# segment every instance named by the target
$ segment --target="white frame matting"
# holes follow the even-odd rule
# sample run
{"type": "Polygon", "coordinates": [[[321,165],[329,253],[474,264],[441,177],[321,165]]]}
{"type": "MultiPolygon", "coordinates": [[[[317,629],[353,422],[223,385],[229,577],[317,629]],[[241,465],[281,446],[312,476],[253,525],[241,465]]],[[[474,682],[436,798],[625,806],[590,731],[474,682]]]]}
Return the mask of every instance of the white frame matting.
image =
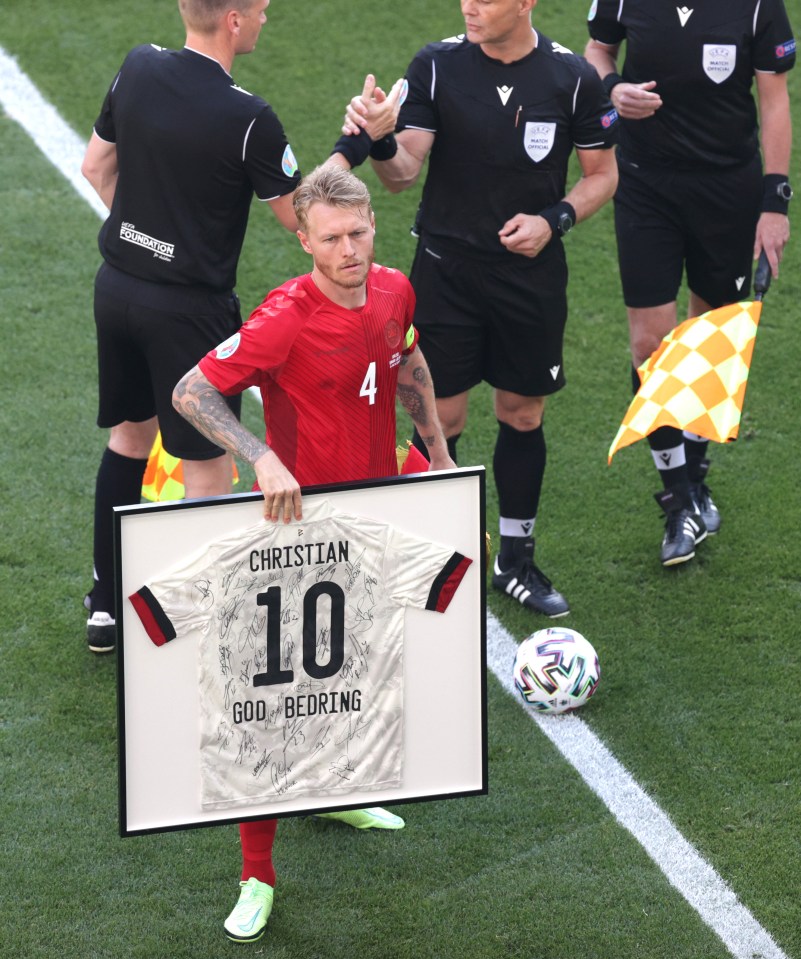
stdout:
{"type": "Polygon", "coordinates": [[[348,793],[346,805],[300,797],[222,810],[204,810],[200,803],[198,644],[174,642],[159,648],[152,643],[127,597],[207,543],[260,521],[263,501],[259,492],[199,500],[115,508],[118,628],[118,687],[120,835],[127,836],[329,810],[483,794],[487,792],[485,474],[482,467],[304,490],[304,503],[323,496],[339,511],[374,518],[422,538],[447,545],[473,560],[444,615],[409,608],[405,613],[404,656],[404,775],[401,787],[348,793]]]}

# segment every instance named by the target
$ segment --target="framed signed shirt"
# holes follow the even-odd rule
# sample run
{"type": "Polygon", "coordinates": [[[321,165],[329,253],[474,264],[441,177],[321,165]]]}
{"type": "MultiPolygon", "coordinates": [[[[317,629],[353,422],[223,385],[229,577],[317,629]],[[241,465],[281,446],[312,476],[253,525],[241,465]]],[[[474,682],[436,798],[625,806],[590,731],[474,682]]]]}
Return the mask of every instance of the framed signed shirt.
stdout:
{"type": "Polygon", "coordinates": [[[482,466],[455,470],[303,488],[303,521],[274,525],[263,520],[263,497],[258,492],[190,501],[115,508],[118,629],[118,703],[120,832],[122,836],[366,806],[484,794],[487,790],[485,472],[482,466]]]}
{"type": "Polygon", "coordinates": [[[184,563],[147,584],[129,597],[151,640],[158,646],[179,639],[197,642],[200,703],[201,804],[206,808],[221,809],[252,803],[254,799],[339,795],[401,784],[403,773],[403,652],[404,614],[407,606],[444,613],[472,560],[451,548],[420,539],[384,523],[334,510],[327,499],[305,507],[303,520],[284,525],[263,521],[208,544],[184,563]]]}

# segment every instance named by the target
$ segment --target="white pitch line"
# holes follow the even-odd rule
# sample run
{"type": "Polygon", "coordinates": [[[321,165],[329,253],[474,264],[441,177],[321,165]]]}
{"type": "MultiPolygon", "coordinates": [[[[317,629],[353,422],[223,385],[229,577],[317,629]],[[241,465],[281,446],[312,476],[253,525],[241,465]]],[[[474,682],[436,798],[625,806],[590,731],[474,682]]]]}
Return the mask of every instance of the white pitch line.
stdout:
{"type": "Polygon", "coordinates": [[[576,770],[617,819],[643,847],[671,883],[718,936],[736,959],[789,959],[746,908],[737,899],[733,891],[676,828],[666,815],[642,789],[582,720],[576,715],[548,717],[539,714],[525,704],[513,684],[512,665],[518,644],[492,614],[487,612],[487,650],[488,664],[506,692],[515,697],[543,733],[576,770]]]}
{"type": "Polygon", "coordinates": [[[108,212],[99,197],[79,172],[86,144],[61,117],[53,106],[43,99],[38,90],[9,54],[0,46],[0,103],[10,118],[16,121],[31,137],[44,155],[63,175],[98,214],[102,219],[108,212]]]}
{"type": "MultiPolygon", "coordinates": [[[[45,100],[35,86],[10,55],[0,46],[0,104],[11,119],[15,120],[29,135],[43,154],[63,175],[79,195],[85,199],[100,218],[105,219],[108,212],[104,204],[80,171],[86,144],[63,119],[54,107],[45,100]]],[[[252,387],[247,390],[261,403],[261,396],[258,388],[252,387]]]]}
{"type": "MultiPolygon", "coordinates": [[[[694,849],[581,719],[575,716],[543,717],[524,706],[512,683],[512,665],[517,643],[489,611],[487,615],[488,664],[505,690],[519,701],[521,706],[625,828],[637,839],[668,879],[724,943],[735,959],[789,959],[709,864],[694,849]]],[[[43,153],[102,218],[107,214],[105,207],[79,171],[85,144],[38,91],[10,56],[0,46],[0,103],[10,117],[23,127],[43,153]]],[[[260,399],[258,390],[251,390],[260,399]]]]}

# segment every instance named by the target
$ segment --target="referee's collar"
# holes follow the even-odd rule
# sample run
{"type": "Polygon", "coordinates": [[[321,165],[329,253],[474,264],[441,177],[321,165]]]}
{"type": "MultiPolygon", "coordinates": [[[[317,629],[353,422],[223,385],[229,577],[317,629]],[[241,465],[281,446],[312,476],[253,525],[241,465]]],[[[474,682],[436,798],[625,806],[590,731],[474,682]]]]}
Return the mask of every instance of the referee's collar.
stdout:
{"type": "Polygon", "coordinates": [[[217,59],[193,48],[187,45],[185,45],[183,49],[209,60],[218,65],[225,72],[228,77],[233,77],[217,59]]]}

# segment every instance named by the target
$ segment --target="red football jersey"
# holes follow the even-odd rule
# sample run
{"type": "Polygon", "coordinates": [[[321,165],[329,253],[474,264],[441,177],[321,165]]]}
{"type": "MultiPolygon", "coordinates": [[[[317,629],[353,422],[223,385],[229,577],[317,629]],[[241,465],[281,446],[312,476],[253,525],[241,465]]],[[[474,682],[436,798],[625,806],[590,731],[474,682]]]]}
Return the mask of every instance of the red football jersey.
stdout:
{"type": "Polygon", "coordinates": [[[302,486],[397,475],[395,399],[400,356],[413,350],[418,339],[412,323],[415,296],[407,277],[397,271],[373,264],[367,279],[367,302],[361,309],[351,310],[337,305],[320,292],[309,274],[293,279],[269,293],[239,332],[207,354],[198,365],[205,376],[223,395],[235,394],[251,386],[259,386],[263,400],[267,442],[302,486]]]}

